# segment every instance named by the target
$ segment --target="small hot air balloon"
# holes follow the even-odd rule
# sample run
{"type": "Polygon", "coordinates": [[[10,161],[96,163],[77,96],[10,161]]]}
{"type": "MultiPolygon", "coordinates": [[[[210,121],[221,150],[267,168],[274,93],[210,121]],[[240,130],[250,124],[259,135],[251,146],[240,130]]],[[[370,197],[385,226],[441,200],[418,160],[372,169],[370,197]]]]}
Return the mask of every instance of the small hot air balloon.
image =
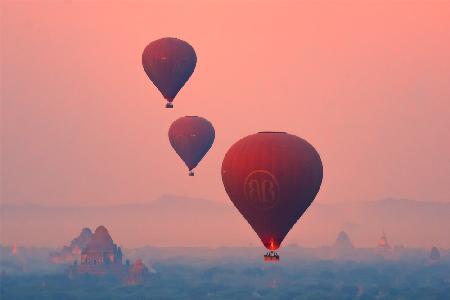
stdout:
{"type": "Polygon", "coordinates": [[[321,159],[314,147],[300,137],[282,132],[262,132],[245,137],[237,142],[227,151],[222,164],[222,180],[226,191],[235,206],[255,231],[266,248],[270,251],[264,256],[266,260],[278,260],[279,256],[273,251],[279,248],[284,238],[293,226],[311,204],[320,188],[323,176],[323,169],[321,159]]]}
{"type": "Polygon", "coordinates": [[[191,76],[195,68],[197,59],[196,54],[192,46],[186,42],[182,40],[174,38],[163,38],[151,42],[144,50],[142,56],[142,61],[143,67],[148,77],[158,89],[167,101],[166,108],[173,108],[172,102],[180,90],[191,76]]]}
{"type": "Polygon", "coordinates": [[[201,117],[195,116],[185,116],[174,121],[170,126],[168,134],[171,145],[189,169],[189,175],[194,177],[194,172],[192,171],[198,164],[212,146],[215,138],[215,131],[211,123],[207,120],[201,117]]]}

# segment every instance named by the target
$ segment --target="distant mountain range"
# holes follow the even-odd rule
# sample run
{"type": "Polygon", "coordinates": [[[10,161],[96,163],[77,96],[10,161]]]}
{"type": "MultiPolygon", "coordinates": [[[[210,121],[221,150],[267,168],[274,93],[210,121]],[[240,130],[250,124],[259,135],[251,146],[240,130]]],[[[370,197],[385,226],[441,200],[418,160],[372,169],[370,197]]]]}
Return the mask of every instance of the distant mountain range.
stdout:
{"type": "MultiPolygon", "coordinates": [[[[166,195],[154,201],[143,203],[106,206],[50,206],[30,204],[19,205],[1,204],[2,222],[2,244],[12,244],[60,246],[68,243],[84,227],[96,227],[103,224],[108,227],[113,237],[118,243],[127,247],[136,247],[145,245],[166,246],[256,246],[260,243],[252,229],[231,204],[224,204],[208,200],[166,195]]],[[[381,201],[332,204],[313,204],[288,235],[284,244],[297,244],[309,246],[332,245],[339,231],[344,230],[348,233],[355,247],[374,247],[384,229],[391,245],[418,246],[428,248],[434,245],[450,249],[450,203],[423,202],[403,199],[386,199],[381,201]]]]}

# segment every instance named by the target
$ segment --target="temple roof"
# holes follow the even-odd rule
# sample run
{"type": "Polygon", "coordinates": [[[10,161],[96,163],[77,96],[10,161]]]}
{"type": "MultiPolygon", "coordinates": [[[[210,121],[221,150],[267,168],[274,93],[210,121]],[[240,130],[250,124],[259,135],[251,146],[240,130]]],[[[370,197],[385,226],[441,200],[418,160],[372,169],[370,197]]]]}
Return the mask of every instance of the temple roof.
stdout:
{"type": "Polygon", "coordinates": [[[384,232],[384,230],[382,236],[378,241],[377,246],[379,248],[384,248],[382,249],[389,248],[390,248],[390,246],[388,242],[387,237],[384,232]]]}
{"type": "Polygon", "coordinates": [[[83,252],[111,252],[109,251],[115,252],[116,248],[116,246],[113,241],[107,229],[103,226],[98,226],[93,235],[88,243],[85,251],[83,252]]]}

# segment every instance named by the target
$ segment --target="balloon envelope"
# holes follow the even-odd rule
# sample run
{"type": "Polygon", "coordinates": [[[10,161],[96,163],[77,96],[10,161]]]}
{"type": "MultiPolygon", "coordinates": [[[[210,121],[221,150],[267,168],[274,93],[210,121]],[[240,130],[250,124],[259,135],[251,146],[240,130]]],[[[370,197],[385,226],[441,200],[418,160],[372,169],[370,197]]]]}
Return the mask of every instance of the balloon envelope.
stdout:
{"type": "Polygon", "coordinates": [[[206,119],[196,116],[185,116],[174,121],[170,126],[168,134],[170,142],[176,152],[185,163],[190,172],[194,167],[195,168],[211,147],[215,138],[215,132],[211,123],[206,119]]]}
{"type": "Polygon", "coordinates": [[[142,61],[143,67],[147,75],[169,103],[173,101],[177,94],[192,74],[195,68],[197,59],[196,54],[192,46],[186,42],[175,38],[163,38],[151,42],[144,50],[142,56],[142,61]]]}
{"type": "Polygon", "coordinates": [[[319,190],[322,181],[323,173],[322,163],[319,155],[314,148],[306,141],[294,135],[278,132],[262,132],[245,137],[234,144],[225,155],[222,165],[222,178],[225,189],[231,200],[236,207],[253,228],[267,249],[276,250],[292,227],[311,204],[319,190]]]}

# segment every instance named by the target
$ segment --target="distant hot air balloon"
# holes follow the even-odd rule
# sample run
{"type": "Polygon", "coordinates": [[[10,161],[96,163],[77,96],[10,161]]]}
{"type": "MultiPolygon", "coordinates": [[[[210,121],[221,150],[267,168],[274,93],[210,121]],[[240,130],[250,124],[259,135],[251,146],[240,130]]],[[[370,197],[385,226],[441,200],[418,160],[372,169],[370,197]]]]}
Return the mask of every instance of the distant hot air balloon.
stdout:
{"type": "Polygon", "coordinates": [[[196,54],[192,46],[182,40],[174,38],[163,38],[151,42],[144,50],[142,56],[142,61],[143,67],[148,77],[158,89],[167,101],[166,108],[173,108],[172,102],[180,90],[191,76],[195,68],[197,59],[196,54]]]}
{"type": "Polygon", "coordinates": [[[312,145],[297,136],[281,132],[261,132],[246,137],[236,142],[227,152],[222,163],[222,179],[226,191],[233,203],[255,231],[264,245],[270,252],[265,255],[265,260],[278,260],[278,254],[273,252],[278,248],[289,231],[313,201],[320,188],[323,176],[323,166],[319,155],[312,145]]]}
{"type": "Polygon", "coordinates": [[[172,146],[176,152],[188,167],[190,176],[194,176],[193,170],[211,147],[215,138],[215,131],[211,123],[206,119],[196,116],[185,116],[174,121],[169,128],[169,139],[172,146]]]}

